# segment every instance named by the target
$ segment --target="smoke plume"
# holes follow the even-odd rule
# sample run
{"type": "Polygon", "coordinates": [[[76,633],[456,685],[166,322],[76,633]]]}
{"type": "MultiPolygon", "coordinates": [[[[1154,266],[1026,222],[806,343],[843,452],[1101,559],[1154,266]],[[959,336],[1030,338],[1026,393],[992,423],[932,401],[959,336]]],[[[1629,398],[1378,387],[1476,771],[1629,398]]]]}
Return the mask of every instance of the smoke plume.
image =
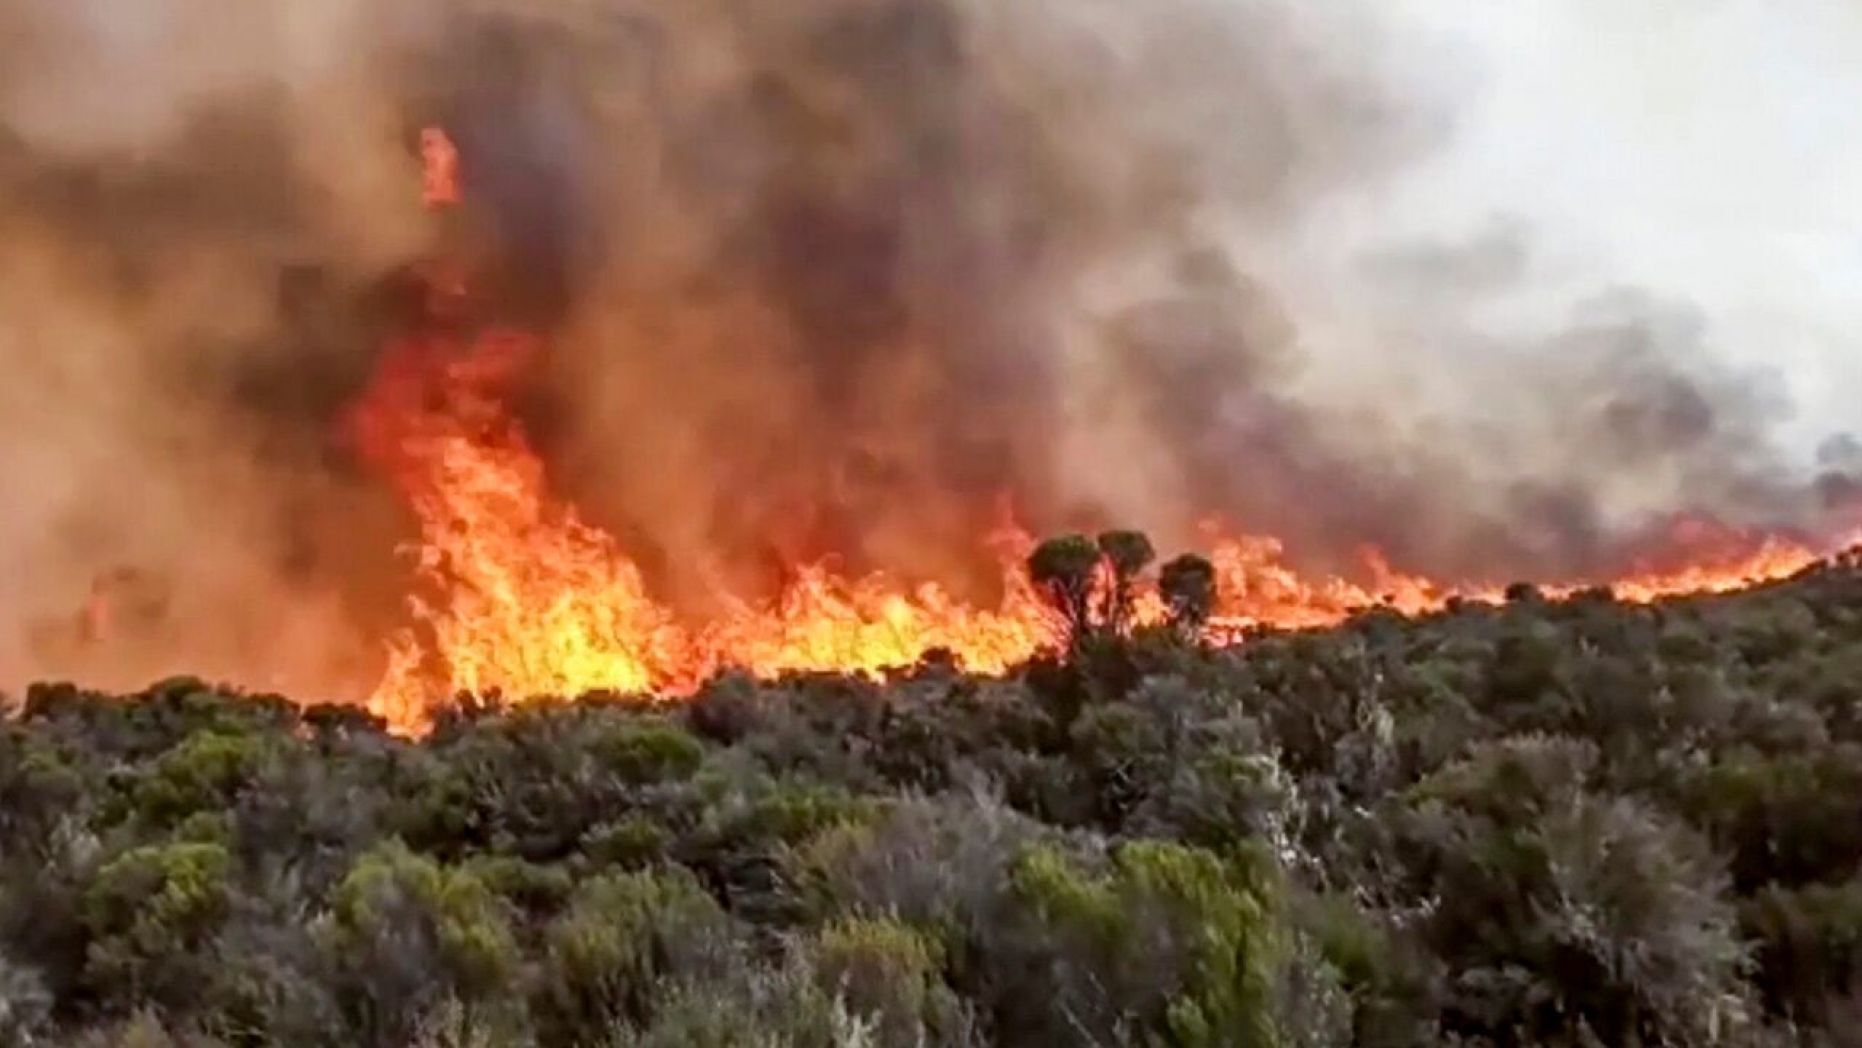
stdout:
{"type": "Polygon", "coordinates": [[[681,608],[765,588],[783,567],[820,557],[978,588],[994,576],[981,541],[1006,511],[1036,530],[1117,521],[1186,544],[1207,516],[1282,537],[1303,564],[1339,568],[1368,543],[1407,569],[1468,579],[1604,573],[1654,549],[1679,515],[1822,535],[1856,505],[1854,441],[1832,440],[1819,464],[1793,462],[1773,438],[1791,407],[1776,383],[1720,365],[1698,309],[1637,288],[1589,288],[1548,323],[1493,323],[1493,303],[1535,276],[1533,231],[1504,221],[1464,242],[1392,235],[1333,282],[1298,264],[1327,221],[1455,139],[1457,106],[1435,70],[1442,56],[1359,3],[1317,12],[1291,0],[887,0],[514,2],[299,0],[231,7],[205,0],[0,0],[0,480],[8,499],[0,557],[0,675],[53,672],[30,624],[75,610],[100,571],[128,563],[170,581],[170,635],[84,674],[126,680],[184,667],[263,684],[340,693],[371,674],[372,640],[395,617],[406,569],[392,554],[408,530],[392,498],[359,473],[334,424],[416,293],[410,269],[439,252],[472,260],[483,314],[540,331],[549,345],[523,409],[556,486],[639,556],[659,590],[681,608]],[[417,132],[442,124],[461,148],[467,207],[443,221],[419,210],[417,132]]]}

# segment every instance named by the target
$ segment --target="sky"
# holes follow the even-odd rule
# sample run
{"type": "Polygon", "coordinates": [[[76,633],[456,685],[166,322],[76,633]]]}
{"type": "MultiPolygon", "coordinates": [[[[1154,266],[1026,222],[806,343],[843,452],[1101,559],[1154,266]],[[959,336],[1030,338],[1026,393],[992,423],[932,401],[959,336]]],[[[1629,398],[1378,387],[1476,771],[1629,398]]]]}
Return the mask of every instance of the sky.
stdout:
{"type": "Polygon", "coordinates": [[[1495,323],[1542,324],[1583,296],[1619,284],[1695,306],[1704,322],[1706,348],[1737,366],[1770,369],[1798,412],[1781,433],[1806,450],[1829,433],[1862,425],[1862,6],[1846,0],[1385,0],[1387,26],[1414,59],[1410,72],[1449,112],[1454,126],[1445,146],[1383,185],[1337,202],[1317,264],[1334,266],[1403,237],[1473,241],[1505,231],[1523,238],[1531,278],[1490,313],[1495,323]]]}

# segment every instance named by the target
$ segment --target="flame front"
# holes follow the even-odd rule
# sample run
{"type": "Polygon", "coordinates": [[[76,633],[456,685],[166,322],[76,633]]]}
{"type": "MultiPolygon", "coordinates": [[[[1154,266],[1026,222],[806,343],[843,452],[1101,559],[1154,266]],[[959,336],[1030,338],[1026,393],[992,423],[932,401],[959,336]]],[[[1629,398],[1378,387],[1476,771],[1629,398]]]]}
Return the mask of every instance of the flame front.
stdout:
{"type": "MultiPolygon", "coordinates": [[[[371,709],[405,730],[419,730],[435,702],[461,692],[519,697],[568,696],[597,691],[680,695],[729,666],[765,677],[804,670],[867,673],[912,664],[934,650],[943,650],[963,669],[994,674],[1026,660],[1058,640],[1057,623],[1019,567],[1030,539],[1013,533],[998,543],[1006,595],[994,608],[966,605],[932,584],[909,585],[882,575],[846,579],[823,564],[800,566],[778,599],[766,605],[719,594],[725,613],[706,623],[684,623],[651,594],[642,572],[612,536],[589,524],[548,489],[542,465],[507,406],[507,393],[540,347],[533,335],[492,331],[475,335],[421,334],[390,347],[371,386],[350,417],[350,433],[364,458],[397,486],[419,520],[418,569],[421,595],[412,602],[413,623],[391,641],[387,673],[372,698],[371,709]]],[[[1277,539],[1211,533],[1219,599],[1208,632],[1215,641],[1239,638],[1254,628],[1319,628],[1376,605],[1415,615],[1442,608],[1451,598],[1496,599],[1497,586],[1446,584],[1397,571],[1375,550],[1364,551],[1361,580],[1304,577],[1289,567],[1277,539]]],[[[1680,537],[1701,554],[1678,568],[1645,570],[1609,582],[1623,600],[1649,601],[1684,592],[1725,590],[1794,574],[1819,560],[1818,552],[1800,543],[1709,531],[1680,537]]],[[[425,205],[438,210],[461,202],[458,152],[442,130],[422,134],[425,205]]],[[[1148,590],[1137,597],[1139,623],[1161,621],[1164,602],[1148,590]]],[[[448,277],[435,277],[435,295],[463,293],[448,277]]],[[[1575,583],[1547,588],[1554,595],[1576,591],[1575,583]]]]}
{"type": "Polygon", "coordinates": [[[764,676],[811,670],[870,672],[913,663],[932,650],[946,649],[959,666],[979,672],[999,672],[1032,655],[1053,638],[1051,619],[1021,574],[1005,567],[1008,596],[998,610],[970,608],[929,583],[909,590],[882,576],[845,580],[822,565],[804,566],[772,607],[732,600],[722,618],[699,626],[681,624],[649,595],[639,568],[609,535],[581,520],[573,508],[548,494],[540,461],[504,408],[500,394],[536,347],[524,335],[492,334],[461,346],[439,338],[409,340],[394,347],[351,420],[351,433],[365,458],[397,483],[421,523],[418,568],[424,594],[411,603],[417,622],[392,640],[388,672],[370,704],[375,712],[404,727],[418,727],[435,700],[456,693],[567,697],[592,691],[675,693],[689,690],[722,668],[739,667],[764,676]]]}
{"type": "Polygon", "coordinates": [[[527,354],[527,338],[490,336],[463,347],[440,340],[411,341],[395,347],[352,422],[363,455],[397,482],[421,522],[418,570],[426,592],[413,603],[418,625],[394,639],[388,677],[378,690],[374,706],[396,723],[414,723],[430,700],[436,671],[449,691],[567,694],[593,689],[641,690],[661,682],[661,672],[680,659],[679,639],[646,593],[638,572],[608,538],[544,496],[540,465],[517,428],[502,416],[500,380],[527,354]]]}

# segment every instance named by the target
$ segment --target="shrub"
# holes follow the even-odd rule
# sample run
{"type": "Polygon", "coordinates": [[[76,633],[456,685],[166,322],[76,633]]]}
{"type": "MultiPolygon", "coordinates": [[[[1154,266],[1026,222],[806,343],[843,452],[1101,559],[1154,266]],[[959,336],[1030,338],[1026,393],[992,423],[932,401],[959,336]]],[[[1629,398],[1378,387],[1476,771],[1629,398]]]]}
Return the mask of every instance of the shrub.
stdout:
{"type": "Polygon", "coordinates": [[[1771,1009],[1795,1020],[1818,1026],[1835,1026],[1845,1021],[1840,1005],[1862,985],[1862,877],[1831,885],[1811,885],[1799,888],[1767,887],[1742,907],[1742,928],[1755,943],[1758,966],[1755,981],[1771,1009]]]}
{"type": "Polygon", "coordinates": [[[1024,1039],[1038,1031],[1054,1043],[1077,1043],[1081,1030],[1128,1030],[1141,1038],[1192,1046],[1272,1044],[1277,1034],[1271,1003],[1279,944],[1270,890],[1253,861],[1226,862],[1204,850],[1144,841],[1116,849],[1108,872],[1094,874],[1052,847],[1026,853],[1012,873],[1012,892],[1023,907],[1022,924],[1032,941],[1027,946],[1042,967],[1047,994],[1002,1002],[1004,1030],[1024,1039]]]}
{"type": "Polygon", "coordinates": [[[869,1022],[878,1044],[923,1045],[962,1043],[969,1038],[970,1020],[962,1001],[943,983],[941,950],[935,942],[922,933],[892,919],[845,918],[829,924],[813,937],[806,950],[823,990],[851,1012],[869,1022]]]}
{"type": "Polygon", "coordinates": [[[133,815],[167,827],[198,812],[224,812],[231,804],[237,792],[255,777],[264,758],[264,744],[259,737],[211,731],[188,738],[158,759],[146,774],[136,780],[130,795],[133,815]]]}
{"type": "Polygon", "coordinates": [[[146,846],[130,850],[102,867],[83,896],[83,921],[91,938],[86,969],[87,984],[102,998],[126,1003],[146,1000],[172,1007],[186,1007],[212,962],[205,949],[229,911],[231,890],[227,881],[231,860],[223,845],[188,842],[146,846]]]}
{"type": "Polygon", "coordinates": [[[578,886],[565,911],[545,929],[538,1009],[544,1017],[544,1029],[555,1043],[590,1043],[604,1031],[622,1023],[645,1024],[652,1020],[660,996],[673,985],[714,975],[737,946],[735,929],[722,909],[690,876],[682,873],[625,873],[598,877],[578,886]]]}
{"type": "MultiPolygon", "coordinates": [[[[1088,630],[1066,651],[987,680],[936,657],[880,680],[811,673],[771,682],[727,673],[679,709],[604,696],[541,704],[461,703],[419,740],[394,737],[365,715],[228,693],[182,677],[121,698],[64,685],[36,686],[0,729],[0,1044],[176,1048],[735,1046],[766,1048],[1280,1044],[1283,1048],[1586,1045],[1834,1048],[1862,1029],[1861,790],[1862,560],[1745,593],[1628,607],[1601,593],[1460,606],[1419,620],[1373,611],[1332,630],[1253,635],[1242,646],[1210,646],[1188,629],[1123,629],[1116,587],[1150,569],[1144,546],[1110,537],[1079,564],[1088,630]]],[[[1166,599],[1200,600],[1203,566],[1183,561],[1158,579],[1166,599]]]]}
{"type": "Polygon", "coordinates": [[[422,1019],[449,996],[470,1010],[486,1007],[506,998],[520,963],[508,905],[470,869],[444,866],[395,842],[377,848],[359,857],[333,893],[330,911],[321,930],[337,979],[338,999],[353,1030],[368,1043],[402,1043],[413,1037],[422,1019]]]}
{"type": "Polygon", "coordinates": [[[1586,786],[1597,758],[1594,746],[1546,739],[1522,739],[1486,747],[1419,786],[1395,815],[1401,851],[1411,855],[1412,893],[1437,902],[1425,926],[1430,946],[1446,963],[1451,984],[1444,1016],[1450,1028],[1489,1037],[1512,1031],[1532,1039],[1570,1038],[1583,1029],[1609,1043],[1707,1043],[1747,1020],[1740,980],[1744,960],[1716,862],[1705,842],[1685,826],[1629,798],[1598,798],[1586,786]]]}
{"type": "Polygon", "coordinates": [[[47,1026],[52,1003],[51,995],[36,972],[14,965],[0,954],[0,1043],[31,1048],[47,1026]]]}

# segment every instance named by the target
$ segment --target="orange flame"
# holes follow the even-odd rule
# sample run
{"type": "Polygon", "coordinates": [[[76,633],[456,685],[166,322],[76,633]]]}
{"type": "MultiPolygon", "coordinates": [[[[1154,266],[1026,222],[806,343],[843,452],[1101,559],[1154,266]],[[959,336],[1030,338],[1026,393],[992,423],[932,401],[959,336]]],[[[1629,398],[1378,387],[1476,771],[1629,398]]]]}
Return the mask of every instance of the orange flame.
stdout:
{"type": "MultiPolygon", "coordinates": [[[[1001,549],[1005,597],[993,608],[967,605],[932,584],[912,586],[883,575],[846,579],[824,565],[803,565],[775,602],[764,606],[720,594],[726,612],[707,624],[684,624],[652,596],[640,569],[611,536],[589,524],[548,490],[540,461],[506,406],[506,393],[539,347],[530,335],[494,332],[469,339],[411,338],[393,346],[348,422],[361,455],[399,487],[419,520],[419,597],[411,601],[414,623],[390,642],[388,666],[370,708],[403,730],[420,730],[436,702],[458,693],[567,697],[595,691],[685,694],[722,669],[736,667],[764,677],[805,670],[875,674],[943,649],[962,669],[996,674],[1030,658],[1059,639],[1055,619],[1020,568],[1028,537],[1010,534],[1001,549]]],[[[1208,635],[1214,641],[1236,640],[1255,628],[1319,628],[1380,605],[1413,615],[1440,609],[1452,598],[1497,600],[1497,585],[1449,585],[1397,571],[1375,550],[1363,551],[1363,582],[1303,576],[1289,567],[1277,539],[1211,533],[1219,597],[1208,635]]],[[[1644,602],[1686,592],[1727,590],[1796,573],[1816,562],[1819,554],[1800,543],[1696,530],[1685,547],[1708,551],[1679,568],[1639,571],[1612,583],[1621,599],[1644,602]]],[[[437,208],[459,203],[458,153],[442,130],[422,134],[427,206],[437,208]]],[[[1162,622],[1165,605],[1153,590],[1136,598],[1139,624],[1162,622]]],[[[1576,584],[1548,589],[1554,596],[1576,591],[1576,584]]]]}
{"type": "Polygon", "coordinates": [[[458,205],[463,199],[459,178],[459,153],[453,141],[442,128],[428,127],[420,133],[420,147],[423,163],[423,204],[430,209],[458,205]]]}
{"type": "Polygon", "coordinates": [[[571,507],[549,497],[540,465],[517,424],[502,411],[500,394],[535,344],[523,336],[492,334],[464,347],[439,340],[410,340],[395,347],[351,419],[350,431],[365,458],[397,482],[421,523],[418,570],[426,595],[412,601],[417,624],[391,641],[390,667],[370,706],[397,726],[417,727],[434,701],[457,692],[522,696],[571,696],[592,691],[686,692],[722,668],[740,667],[762,676],[809,670],[872,672],[913,663],[933,649],[946,649],[960,667],[994,673],[1029,658],[1053,637],[1045,607],[1018,573],[1009,573],[1008,598],[998,610],[970,608],[931,584],[907,589],[882,576],[845,580],[820,565],[806,566],[770,608],[732,600],[724,616],[697,629],[683,626],[648,593],[640,571],[609,535],[583,522],[571,507]]]}
{"type": "MultiPolygon", "coordinates": [[[[421,522],[418,563],[423,594],[412,603],[416,624],[391,641],[389,668],[370,706],[402,729],[418,730],[435,702],[460,693],[566,697],[596,691],[686,694],[720,670],[739,667],[763,678],[807,670],[875,674],[943,649],[965,670],[999,674],[1059,640],[1054,618],[1019,567],[1030,540],[1015,534],[1001,552],[1006,596],[996,608],[966,605],[933,584],[910,586],[882,575],[846,579],[823,565],[804,565],[772,605],[725,598],[725,614],[698,626],[682,623],[652,596],[638,567],[615,540],[549,494],[540,462],[503,406],[502,393],[537,346],[527,336],[493,333],[464,346],[415,339],[396,347],[352,420],[364,456],[397,482],[421,522]]],[[[1392,569],[1374,549],[1364,552],[1364,583],[1337,577],[1307,578],[1287,566],[1279,540],[1218,534],[1212,545],[1220,598],[1208,634],[1218,642],[1238,639],[1251,629],[1321,628],[1380,605],[1414,616],[1443,608],[1450,598],[1498,600],[1499,586],[1446,586],[1392,569]]],[[[1796,573],[1819,560],[1808,546],[1768,539],[1672,571],[1634,574],[1613,583],[1620,599],[1645,602],[1680,593],[1727,590],[1796,573]]],[[[1138,623],[1155,625],[1166,617],[1162,599],[1147,589],[1138,593],[1138,623]]],[[[1574,584],[1547,590],[1556,597],[1578,590],[1574,584]]]]}

